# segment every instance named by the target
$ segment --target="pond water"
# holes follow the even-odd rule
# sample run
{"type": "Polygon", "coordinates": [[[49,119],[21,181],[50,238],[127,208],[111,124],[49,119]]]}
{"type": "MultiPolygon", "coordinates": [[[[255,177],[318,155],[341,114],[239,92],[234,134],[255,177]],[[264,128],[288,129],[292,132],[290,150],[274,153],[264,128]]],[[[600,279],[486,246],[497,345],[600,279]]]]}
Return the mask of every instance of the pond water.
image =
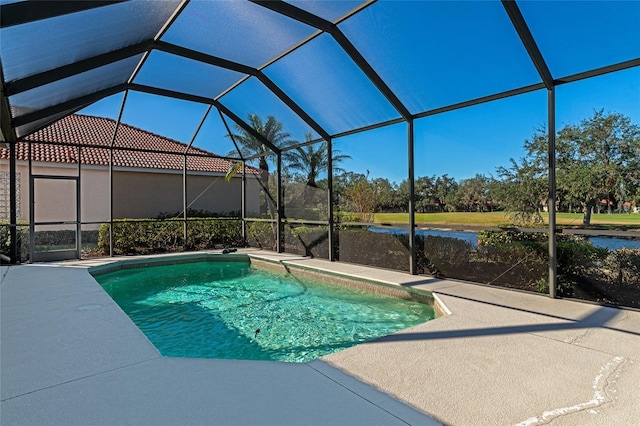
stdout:
{"type": "MultiPolygon", "coordinates": [[[[606,248],[610,250],[615,250],[623,248],[632,249],[640,249],[640,239],[630,240],[621,238],[605,237],[589,237],[588,239],[594,246],[606,248]]],[[[415,235],[427,235],[460,239],[468,242],[474,246],[477,246],[478,238],[477,232],[465,231],[431,230],[417,229],[415,235]]],[[[367,229],[372,232],[396,234],[408,234],[408,229],[404,228],[377,227],[372,226],[367,229]]]]}

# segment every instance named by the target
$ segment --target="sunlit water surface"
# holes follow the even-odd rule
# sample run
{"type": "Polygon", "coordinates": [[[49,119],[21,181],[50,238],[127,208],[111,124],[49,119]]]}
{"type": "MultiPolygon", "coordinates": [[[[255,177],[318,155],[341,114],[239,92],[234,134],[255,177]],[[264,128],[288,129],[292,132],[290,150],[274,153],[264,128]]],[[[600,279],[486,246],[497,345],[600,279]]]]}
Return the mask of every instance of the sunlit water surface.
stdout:
{"type": "Polygon", "coordinates": [[[305,362],[333,352],[381,337],[434,318],[433,308],[429,305],[342,287],[257,270],[242,262],[200,262],[124,270],[97,276],[97,280],[164,356],[210,358],[266,360],[305,362]]]}

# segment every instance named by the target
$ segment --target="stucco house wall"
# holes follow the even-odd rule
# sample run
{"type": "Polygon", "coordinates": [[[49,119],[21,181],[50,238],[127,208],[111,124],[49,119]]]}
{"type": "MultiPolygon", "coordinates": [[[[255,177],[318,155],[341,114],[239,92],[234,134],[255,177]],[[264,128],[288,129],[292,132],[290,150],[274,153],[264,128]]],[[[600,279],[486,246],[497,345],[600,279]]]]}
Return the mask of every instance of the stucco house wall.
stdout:
{"type": "MultiPolygon", "coordinates": [[[[183,173],[150,169],[114,169],[114,197],[113,202],[114,218],[155,218],[161,213],[174,213],[181,212],[183,208],[183,173]]],[[[197,174],[190,172],[187,176],[187,195],[190,208],[224,214],[241,211],[241,179],[239,175],[227,182],[221,174],[197,174]]],[[[51,180],[35,179],[36,222],[72,221],[76,218],[75,201],[75,180],[51,180]]],[[[108,222],[110,215],[109,198],[109,172],[107,167],[82,165],[80,176],[81,222],[108,222]]],[[[16,168],[20,182],[20,208],[18,220],[28,221],[30,212],[29,197],[29,182],[28,163],[19,161],[16,168]]],[[[32,175],[63,176],[78,176],[77,165],[42,163],[33,162],[32,175]]],[[[259,211],[259,185],[255,176],[247,176],[247,211],[259,211]]],[[[8,162],[0,159],[0,171],[8,172],[8,162]]]]}
{"type": "MultiPolygon", "coordinates": [[[[119,171],[114,173],[114,218],[151,218],[156,217],[161,213],[172,214],[183,211],[183,178],[181,173],[169,173],[160,171],[150,172],[119,171]]],[[[189,208],[224,214],[232,212],[240,212],[242,207],[241,178],[233,178],[228,183],[222,175],[196,175],[188,172],[187,179],[187,203],[189,208]]],[[[250,212],[258,209],[258,186],[255,178],[247,178],[247,208],[250,212]]]]}
{"type": "MultiPolygon", "coordinates": [[[[16,170],[19,176],[18,193],[18,220],[28,221],[30,217],[28,157],[32,157],[32,175],[78,177],[78,163],[81,163],[80,176],[80,190],[81,222],[106,222],[111,218],[109,164],[113,164],[113,218],[155,218],[160,214],[175,214],[183,211],[183,168],[187,149],[187,194],[189,208],[222,214],[242,211],[242,174],[237,174],[227,182],[225,176],[235,163],[210,152],[122,123],[118,127],[117,138],[113,139],[116,123],[113,119],[76,114],[72,114],[28,136],[16,146],[16,170]]],[[[76,221],[76,180],[60,179],[35,179],[35,222],[76,221]]],[[[9,211],[9,148],[0,145],[0,215],[8,219],[9,211]]],[[[246,208],[248,213],[259,211],[260,196],[259,169],[246,166],[246,208]]]]}

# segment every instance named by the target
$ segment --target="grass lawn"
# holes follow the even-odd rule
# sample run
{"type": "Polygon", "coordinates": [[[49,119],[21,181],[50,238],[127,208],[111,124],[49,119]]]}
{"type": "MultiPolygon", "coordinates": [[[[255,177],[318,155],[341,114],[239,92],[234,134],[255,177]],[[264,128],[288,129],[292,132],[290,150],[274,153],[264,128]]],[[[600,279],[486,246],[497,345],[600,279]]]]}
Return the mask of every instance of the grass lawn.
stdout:
{"type": "MultiPolygon", "coordinates": [[[[449,212],[445,213],[416,213],[416,224],[421,225],[464,225],[487,226],[508,226],[511,222],[505,212],[486,212],[482,213],[472,212],[449,212]]],[[[623,225],[640,229],[640,214],[593,214],[591,220],[591,225],[623,225]]],[[[408,213],[376,213],[374,216],[375,223],[408,224],[408,213]]],[[[557,225],[574,226],[581,226],[583,215],[580,213],[557,213],[557,225]]],[[[546,223],[547,217],[546,213],[542,215],[546,223]]]]}

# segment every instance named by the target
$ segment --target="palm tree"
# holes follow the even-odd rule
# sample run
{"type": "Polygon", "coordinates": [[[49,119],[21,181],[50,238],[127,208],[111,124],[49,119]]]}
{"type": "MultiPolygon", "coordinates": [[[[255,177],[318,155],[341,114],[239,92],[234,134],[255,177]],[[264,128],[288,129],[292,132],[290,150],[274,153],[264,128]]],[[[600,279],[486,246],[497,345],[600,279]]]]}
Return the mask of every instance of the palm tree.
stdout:
{"type": "MultiPolygon", "coordinates": [[[[257,155],[261,155],[258,159],[258,166],[262,171],[260,178],[262,186],[268,198],[270,197],[269,188],[269,166],[266,155],[272,151],[269,148],[249,132],[237,124],[234,125],[237,134],[231,135],[233,141],[240,143],[237,147],[239,151],[232,151],[227,154],[229,156],[235,156],[239,152],[242,158],[251,157],[257,155]]],[[[266,122],[258,115],[251,112],[248,116],[248,123],[256,132],[264,137],[269,142],[278,147],[291,144],[290,134],[283,130],[283,124],[270,114],[267,118],[266,122]]],[[[267,210],[267,199],[261,206],[261,213],[264,214],[267,210]]]]}
{"type": "MultiPolygon", "coordinates": [[[[311,144],[294,148],[283,153],[283,159],[287,164],[288,168],[299,172],[305,180],[307,186],[314,188],[318,188],[316,180],[321,173],[328,171],[328,147],[326,141],[319,144],[311,144]]],[[[339,154],[339,150],[333,150],[333,172],[344,172],[344,170],[336,166],[338,162],[352,158],[347,155],[339,154]]],[[[310,142],[314,138],[310,132],[305,135],[305,142],[310,142]]]]}
{"type": "MultiPolygon", "coordinates": [[[[326,142],[318,144],[310,144],[294,148],[283,153],[283,159],[286,163],[289,169],[297,172],[301,175],[305,182],[303,193],[303,199],[305,206],[313,199],[314,190],[318,188],[317,181],[319,175],[328,170],[328,146],[326,142]]],[[[339,150],[333,150],[333,172],[344,172],[344,170],[336,166],[336,164],[346,159],[350,159],[350,156],[339,154],[339,150]]],[[[309,142],[313,140],[313,136],[310,132],[305,135],[305,142],[309,142]]]]}

